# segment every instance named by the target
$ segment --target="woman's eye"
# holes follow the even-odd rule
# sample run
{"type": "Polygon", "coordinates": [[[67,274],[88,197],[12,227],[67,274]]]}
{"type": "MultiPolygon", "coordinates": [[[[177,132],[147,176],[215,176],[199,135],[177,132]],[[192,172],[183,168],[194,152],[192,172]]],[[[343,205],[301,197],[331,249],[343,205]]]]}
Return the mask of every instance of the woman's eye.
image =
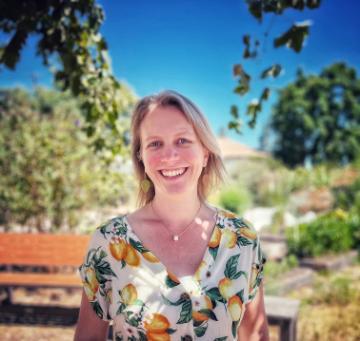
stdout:
{"type": "Polygon", "coordinates": [[[160,143],[159,141],[154,141],[150,143],[149,146],[150,147],[157,147],[161,144],[160,143]]]}
{"type": "Polygon", "coordinates": [[[184,144],[188,142],[189,141],[184,138],[180,138],[178,141],[179,144],[184,144]]]}

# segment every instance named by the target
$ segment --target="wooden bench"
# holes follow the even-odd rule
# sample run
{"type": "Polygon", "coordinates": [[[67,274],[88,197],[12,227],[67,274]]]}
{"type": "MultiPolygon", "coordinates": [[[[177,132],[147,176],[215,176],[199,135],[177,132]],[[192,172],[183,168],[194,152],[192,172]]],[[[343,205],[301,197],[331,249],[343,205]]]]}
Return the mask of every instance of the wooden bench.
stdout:
{"type": "MultiPolygon", "coordinates": [[[[66,321],[66,308],[62,307],[40,307],[28,305],[22,305],[14,304],[13,299],[13,289],[17,287],[32,288],[61,288],[70,289],[83,287],[77,271],[78,266],[83,262],[83,258],[89,242],[89,236],[81,235],[32,234],[0,233],[0,289],[2,293],[0,311],[2,320],[17,322],[17,318],[22,318],[26,321],[32,321],[29,316],[34,315],[40,316],[46,311],[48,319],[50,310],[63,316],[55,317],[56,321],[63,317],[66,321]],[[25,316],[28,311],[28,317],[25,316]]],[[[41,316],[39,319],[41,324],[41,316]]]]}

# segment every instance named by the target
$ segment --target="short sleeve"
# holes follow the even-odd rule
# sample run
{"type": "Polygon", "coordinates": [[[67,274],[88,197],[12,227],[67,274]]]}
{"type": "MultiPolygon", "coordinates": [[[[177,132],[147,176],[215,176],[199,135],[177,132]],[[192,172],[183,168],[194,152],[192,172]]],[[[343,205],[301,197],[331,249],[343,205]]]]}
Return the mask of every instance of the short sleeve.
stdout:
{"type": "Polygon", "coordinates": [[[111,297],[111,279],[114,274],[111,268],[108,255],[108,247],[107,249],[108,242],[103,234],[102,234],[98,228],[94,233],[91,239],[86,253],[84,259],[84,263],[79,268],[79,272],[83,283],[83,287],[91,305],[97,316],[106,321],[110,321],[109,309],[111,297]]]}
{"type": "MultiPolygon", "coordinates": [[[[251,268],[248,280],[249,280],[248,298],[247,303],[251,302],[255,297],[261,283],[263,279],[264,271],[264,265],[266,261],[266,258],[263,252],[262,252],[260,240],[259,236],[256,233],[256,237],[253,241],[252,249],[252,253],[251,268]]],[[[255,232],[255,230],[251,227],[249,228],[255,232]]]]}

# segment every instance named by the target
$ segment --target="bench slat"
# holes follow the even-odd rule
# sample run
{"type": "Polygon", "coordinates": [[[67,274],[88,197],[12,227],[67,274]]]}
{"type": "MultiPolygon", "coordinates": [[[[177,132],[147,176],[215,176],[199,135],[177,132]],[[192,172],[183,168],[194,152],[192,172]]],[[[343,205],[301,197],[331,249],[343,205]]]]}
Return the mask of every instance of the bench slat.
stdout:
{"type": "Polygon", "coordinates": [[[90,239],[89,235],[62,235],[40,234],[26,234],[4,233],[0,235],[0,265],[23,265],[46,266],[61,266],[65,265],[74,266],[79,266],[83,262],[83,258],[90,239]]]}
{"type": "Polygon", "coordinates": [[[80,278],[78,274],[54,274],[14,273],[0,272],[0,286],[3,287],[17,286],[26,287],[54,287],[73,288],[82,287],[82,283],[80,278]]]}

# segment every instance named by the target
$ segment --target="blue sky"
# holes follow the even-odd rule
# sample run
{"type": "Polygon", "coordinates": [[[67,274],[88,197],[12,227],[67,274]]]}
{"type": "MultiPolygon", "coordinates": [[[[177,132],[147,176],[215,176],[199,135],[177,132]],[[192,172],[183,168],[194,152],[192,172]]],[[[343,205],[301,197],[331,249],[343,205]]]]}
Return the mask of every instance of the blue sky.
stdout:
{"type": "MultiPolygon", "coordinates": [[[[244,63],[247,70],[253,75],[257,75],[265,68],[276,62],[280,63],[286,68],[278,80],[266,82],[275,90],[294,80],[296,69],[300,66],[308,73],[317,73],[324,67],[338,61],[345,61],[359,71],[360,51],[360,25],[357,17],[360,12],[360,0],[323,0],[320,8],[312,11],[287,11],[283,16],[272,19],[273,15],[266,16],[262,26],[249,14],[243,0],[196,0],[169,1],[159,0],[127,0],[117,1],[103,0],[99,3],[104,7],[106,17],[102,32],[108,42],[113,70],[116,77],[127,82],[138,96],[142,96],[165,89],[174,89],[191,98],[206,114],[215,132],[226,125],[230,117],[229,109],[232,104],[237,104],[243,111],[247,102],[259,95],[264,83],[255,82],[251,92],[246,98],[241,98],[233,93],[236,82],[232,75],[232,66],[236,63],[243,63],[242,54],[243,50],[242,37],[247,32],[261,39],[265,31],[271,26],[270,37],[274,37],[284,31],[295,21],[312,20],[313,24],[310,30],[310,35],[302,52],[297,54],[287,49],[272,49],[272,40],[268,39],[259,59],[255,62],[244,63]]],[[[32,37],[24,50],[21,61],[15,72],[7,71],[0,72],[0,86],[9,87],[19,85],[30,87],[32,83],[32,74],[36,75],[38,84],[51,86],[51,74],[42,66],[40,58],[35,56],[35,47],[36,37],[32,37]]],[[[252,130],[244,126],[242,136],[230,131],[226,134],[242,143],[257,148],[262,130],[270,115],[271,105],[277,98],[274,92],[271,99],[260,115],[256,129],[252,130]]]]}

